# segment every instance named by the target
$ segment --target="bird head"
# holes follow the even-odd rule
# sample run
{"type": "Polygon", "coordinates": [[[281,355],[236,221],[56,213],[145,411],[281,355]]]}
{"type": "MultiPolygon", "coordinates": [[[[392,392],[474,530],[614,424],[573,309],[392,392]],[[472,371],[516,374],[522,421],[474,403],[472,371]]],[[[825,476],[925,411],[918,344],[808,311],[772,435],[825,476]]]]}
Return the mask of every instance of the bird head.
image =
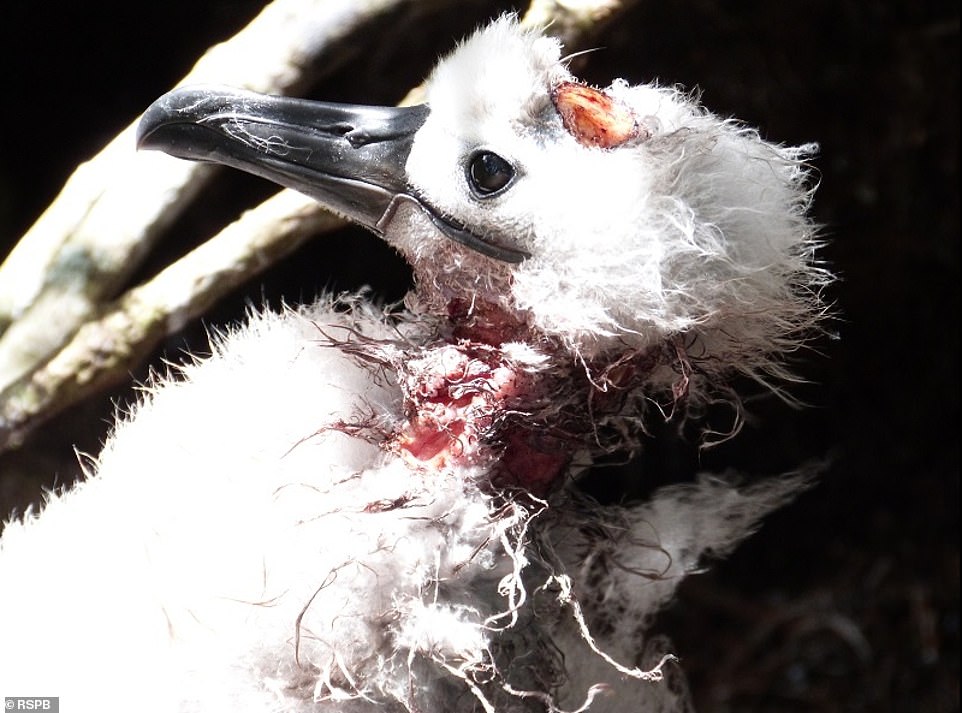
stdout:
{"type": "Polygon", "coordinates": [[[311,195],[334,211],[374,231],[398,249],[412,265],[418,287],[408,304],[417,312],[450,315],[453,304],[484,307],[587,362],[607,354],[662,349],[667,342],[677,345],[709,375],[733,369],[757,376],[779,371],[779,356],[795,347],[818,317],[818,290],[827,276],[813,261],[814,231],[807,214],[810,197],[804,160],[814,147],[789,148],[764,141],[756,131],[710,113],[678,89],[616,81],[606,88],[587,87],[570,73],[557,40],[522,28],[508,15],[480,30],[436,66],[427,83],[425,105],[394,108],[349,106],[205,87],[177,89],[153,103],[140,124],[139,144],[181,157],[229,164],[311,195]]]}

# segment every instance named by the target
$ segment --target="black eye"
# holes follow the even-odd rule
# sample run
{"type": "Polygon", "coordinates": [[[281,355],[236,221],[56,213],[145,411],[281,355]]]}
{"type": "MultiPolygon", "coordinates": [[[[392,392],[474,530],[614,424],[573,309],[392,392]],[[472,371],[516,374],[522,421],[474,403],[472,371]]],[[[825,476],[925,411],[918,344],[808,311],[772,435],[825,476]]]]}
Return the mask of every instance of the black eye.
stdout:
{"type": "Polygon", "coordinates": [[[503,158],[494,153],[487,151],[481,151],[471,157],[468,168],[468,178],[472,189],[478,196],[487,197],[505,188],[511,181],[515,174],[514,168],[503,158]]]}

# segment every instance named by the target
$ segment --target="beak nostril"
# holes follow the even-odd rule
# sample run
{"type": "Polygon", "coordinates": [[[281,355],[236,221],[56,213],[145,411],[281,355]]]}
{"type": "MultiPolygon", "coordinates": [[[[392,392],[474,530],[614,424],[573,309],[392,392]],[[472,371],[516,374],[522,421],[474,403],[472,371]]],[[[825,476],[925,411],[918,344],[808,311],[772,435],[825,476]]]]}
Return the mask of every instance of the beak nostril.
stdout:
{"type": "Polygon", "coordinates": [[[352,124],[345,122],[335,124],[329,127],[327,127],[330,133],[342,136],[348,136],[356,127],[352,124]]]}

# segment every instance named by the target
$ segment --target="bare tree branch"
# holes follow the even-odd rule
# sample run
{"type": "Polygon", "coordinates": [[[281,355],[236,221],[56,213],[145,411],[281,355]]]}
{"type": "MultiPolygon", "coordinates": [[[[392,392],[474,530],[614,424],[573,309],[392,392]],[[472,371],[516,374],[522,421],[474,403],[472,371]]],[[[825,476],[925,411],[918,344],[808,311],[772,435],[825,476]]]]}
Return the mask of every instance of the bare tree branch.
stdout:
{"type": "Polygon", "coordinates": [[[251,211],[141,286],[129,291],[101,316],[88,320],[50,361],[9,387],[0,404],[0,449],[18,445],[29,430],[76,402],[125,378],[128,373],[168,334],[203,313],[225,293],[298,248],[308,238],[342,225],[343,221],[319,209],[311,199],[291,191],[283,191],[251,211]]]}
{"type": "MultiPolygon", "coordinates": [[[[0,355],[0,392],[50,358],[82,323],[98,313],[105,301],[113,298],[166,228],[194,198],[212,173],[208,167],[187,162],[171,162],[162,157],[135,151],[135,124],[131,125],[73,174],[58,197],[31,228],[0,267],[0,355]]],[[[225,84],[267,93],[295,93],[315,77],[306,71],[320,66],[315,60],[323,51],[377,16],[406,3],[402,0],[276,0],[230,41],[212,47],[179,84],[225,84]]]]}
{"type": "Polygon", "coordinates": [[[608,24],[637,2],[637,0],[532,0],[529,7],[522,20],[522,24],[528,27],[546,28],[547,32],[561,40],[569,52],[583,49],[598,36],[608,24]]]}

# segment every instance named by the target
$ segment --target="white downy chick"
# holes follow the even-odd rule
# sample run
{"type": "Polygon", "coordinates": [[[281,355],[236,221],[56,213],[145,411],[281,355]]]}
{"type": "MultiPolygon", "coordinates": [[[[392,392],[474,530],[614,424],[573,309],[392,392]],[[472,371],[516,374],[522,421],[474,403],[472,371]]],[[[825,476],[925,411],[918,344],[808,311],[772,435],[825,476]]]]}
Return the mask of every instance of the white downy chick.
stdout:
{"type": "Polygon", "coordinates": [[[418,285],[404,314],[387,318],[360,298],[253,316],[247,324],[214,339],[214,354],[147,388],[142,402],[121,419],[85,480],[6,528],[0,545],[0,681],[5,694],[52,692],[78,710],[219,711],[605,711],[685,711],[684,681],[665,642],[646,640],[646,625],[705,553],[724,554],[803,484],[797,477],[739,489],[720,478],[668,489],[633,507],[601,508],[585,502],[572,486],[576,463],[603,452],[635,449],[648,401],[666,399],[698,406],[734,374],[782,378],[782,356],[799,345],[819,317],[818,290],[829,276],[815,265],[803,160],[812,147],[780,148],[734,122],[717,118],[675,90],[616,82],[604,91],[581,85],[566,70],[559,45],[503,17],[480,31],[439,64],[428,83],[428,106],[402,109],[348,107],[205,88],[175,91],[145,114],[140,142],[182,157],[219,161],[297,188],[382,235],[412,263],[418,285]]]}

